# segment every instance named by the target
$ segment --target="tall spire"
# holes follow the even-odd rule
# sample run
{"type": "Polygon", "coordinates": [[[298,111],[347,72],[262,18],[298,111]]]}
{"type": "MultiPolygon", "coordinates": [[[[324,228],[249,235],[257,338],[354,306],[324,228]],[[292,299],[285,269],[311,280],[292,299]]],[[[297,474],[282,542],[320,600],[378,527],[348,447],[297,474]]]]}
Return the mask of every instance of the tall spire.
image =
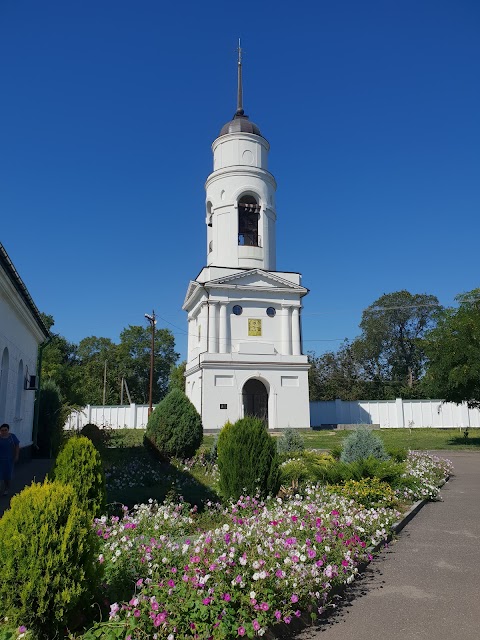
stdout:
{"type": "Polygon", "coordinates": [[[242,73],[242,51],[240,38],[239,37],[237,50],[238,52],[238,76],[237,99],[237,109],[235,115],[240,116],[244,116],[243,101],[243,96],[242,73]]]}

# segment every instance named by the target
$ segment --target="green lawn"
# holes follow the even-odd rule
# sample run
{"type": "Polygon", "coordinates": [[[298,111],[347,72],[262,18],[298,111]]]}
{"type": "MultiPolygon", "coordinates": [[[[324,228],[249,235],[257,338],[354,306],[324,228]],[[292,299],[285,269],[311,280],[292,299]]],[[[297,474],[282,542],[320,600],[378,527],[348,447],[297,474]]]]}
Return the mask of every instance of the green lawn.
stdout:
{"type": "MultiPolygon", "coordinates": [[[[387,447],[400,447],[418,450],[480,450],[480,429],[470,429],[468,439],[463,438],[463,429],[446,429],[422,428],[407,429],[387,429],[375,430],[375,434],[379,436],[387,447]]],[[[333,430],[307,431],[302,430],[301,433],[305,440],[306,448],[321,449],[329,449],[341,445],[343,440],[350,432],[346,430],[339,431],[333,430]]],[[[113,431],[112,445],[116,447],[142,445],[144,430],[122,429],[113,431]]],[[[206,434],[203,440],[203,445],[209,447],[214,443],[214,434],[206,434]]],[[[277,436],[281,434],[273,434],[277,436]]]]}
{"type": "MultiPolygon", "coordinates": [[[[122,503],[131,507],[135,504],[146,502],[151,498],[161,502],[169,495],[173,500],[179,495],[192,504],[204,505],[210,499],[213,503],[218,500],[217,483],[208,466],[200,464],[184,466],[182,462],[163,463],[154,458],[143,445],[144,430],[123,429],[114,431],[107,448],[102,448],[101,454],[109,480],[108,501],[115,511],[115,504],[122,503]],[[112,473],[116,480],[112,482],[112,473]]],[[[387,449],[440,450],[463,450],[480,451],[480,429],[471,430],[467,439],[463,436],[463,430],[455,429],[392,429],[376,430],[375,434],[382,439],[387,449]]],[[[322,431],[301,431],[307,449],[329,450],[340,447],[343,440],[351,431],[320,430],[322,431]]],[[[202,449],[210,449],[216,436],[209,434],[204,436],[202,449]]],[[[275,438],[281,434],[275,433],[275,438]]]]}
{"type": "MultiPolygon", "coordinates": [[[[480,450],[480,429],[470,429],[468,439],[463,438],[464,429],[446,429],[422,428],[407,429],[383,429],[374,431],[383,441],[387,448],[405,448],[415,450],[480,450]]],[[[333,430],[307,431],[301,430],[301,435],[305,440],[306,448],[319,449],[329,449],[340,446],[343,440],[351,431],[345,430],[333,430]]],[[[204,445],[210,446],[215,436],[209,434],[204,436],[204,445]]],[[[274,437],[278,437],[280,433],[274,433],[274,437]]]]}

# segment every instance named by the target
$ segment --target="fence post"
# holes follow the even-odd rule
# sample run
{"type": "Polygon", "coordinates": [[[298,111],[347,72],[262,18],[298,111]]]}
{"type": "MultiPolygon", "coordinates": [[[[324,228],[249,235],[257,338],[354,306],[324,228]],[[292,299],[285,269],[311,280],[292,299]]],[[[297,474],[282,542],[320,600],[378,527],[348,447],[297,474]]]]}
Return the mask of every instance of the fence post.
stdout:
{"type": "Polygon", "coordinates": [[[403,399],[401,398],[396,398],[395,402],[396,404],[396,412],[397,424],[397,428],[404,428],[404,420],[403,403],[403,399]]]}
{"type": "Polygon", "coordinates": [[[470,424],[470,412],[468,406],[466,402],[463,402],[461,406],[461,419],[462,425],[460,425],[464,428],[469,428],[470,424]]]}
{"type": "Polygon", "coordinates": [[[130,428],[136,429],[137,423],[137,411],[136,404],[131,402],[130,407],[130,428]]]}
{"type": "Polygon", "coordinates": [[[340,399],[335,399],[335,407],[336,425],[341,424],[343,423],[342,414],[342,400],[340,399]]]}
{"type": "Polygon", "coordinates": [[[86,408],[87,416],[87,423],[90,424],[91,424],[92,414],[92,407],[89,403],[86,408]]]}

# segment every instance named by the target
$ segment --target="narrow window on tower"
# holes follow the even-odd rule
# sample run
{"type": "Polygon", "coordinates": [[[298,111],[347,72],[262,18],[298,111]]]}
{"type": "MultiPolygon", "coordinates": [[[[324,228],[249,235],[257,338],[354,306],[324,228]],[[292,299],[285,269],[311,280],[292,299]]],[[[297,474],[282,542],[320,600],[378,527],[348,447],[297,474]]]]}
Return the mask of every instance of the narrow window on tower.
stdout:
{"type": "Polygon", "coordinates": [[[238,244],[248,246],[261,246],[260,239],[258,232],[258,225],[260,214],[260,206],[254,196],[242,196],[238,203],[238,244]]]}

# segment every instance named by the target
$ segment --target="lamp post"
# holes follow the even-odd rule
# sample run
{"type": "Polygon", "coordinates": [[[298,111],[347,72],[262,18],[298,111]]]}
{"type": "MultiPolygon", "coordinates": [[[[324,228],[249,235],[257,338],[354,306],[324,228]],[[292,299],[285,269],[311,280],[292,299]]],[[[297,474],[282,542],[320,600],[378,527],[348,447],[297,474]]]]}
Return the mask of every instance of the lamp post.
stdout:
{"type": "Polygon", "coordinates": [[[150,370],[149,397],[148,417],[150,416],[153,410],[152,402],[153,386],[154,362],[155,336],[155,323],[156,325],[155,313],[153,310],[151,315],[145,313],[145,317],[149,322],[151,326],[151,347],[150,370]]]}

